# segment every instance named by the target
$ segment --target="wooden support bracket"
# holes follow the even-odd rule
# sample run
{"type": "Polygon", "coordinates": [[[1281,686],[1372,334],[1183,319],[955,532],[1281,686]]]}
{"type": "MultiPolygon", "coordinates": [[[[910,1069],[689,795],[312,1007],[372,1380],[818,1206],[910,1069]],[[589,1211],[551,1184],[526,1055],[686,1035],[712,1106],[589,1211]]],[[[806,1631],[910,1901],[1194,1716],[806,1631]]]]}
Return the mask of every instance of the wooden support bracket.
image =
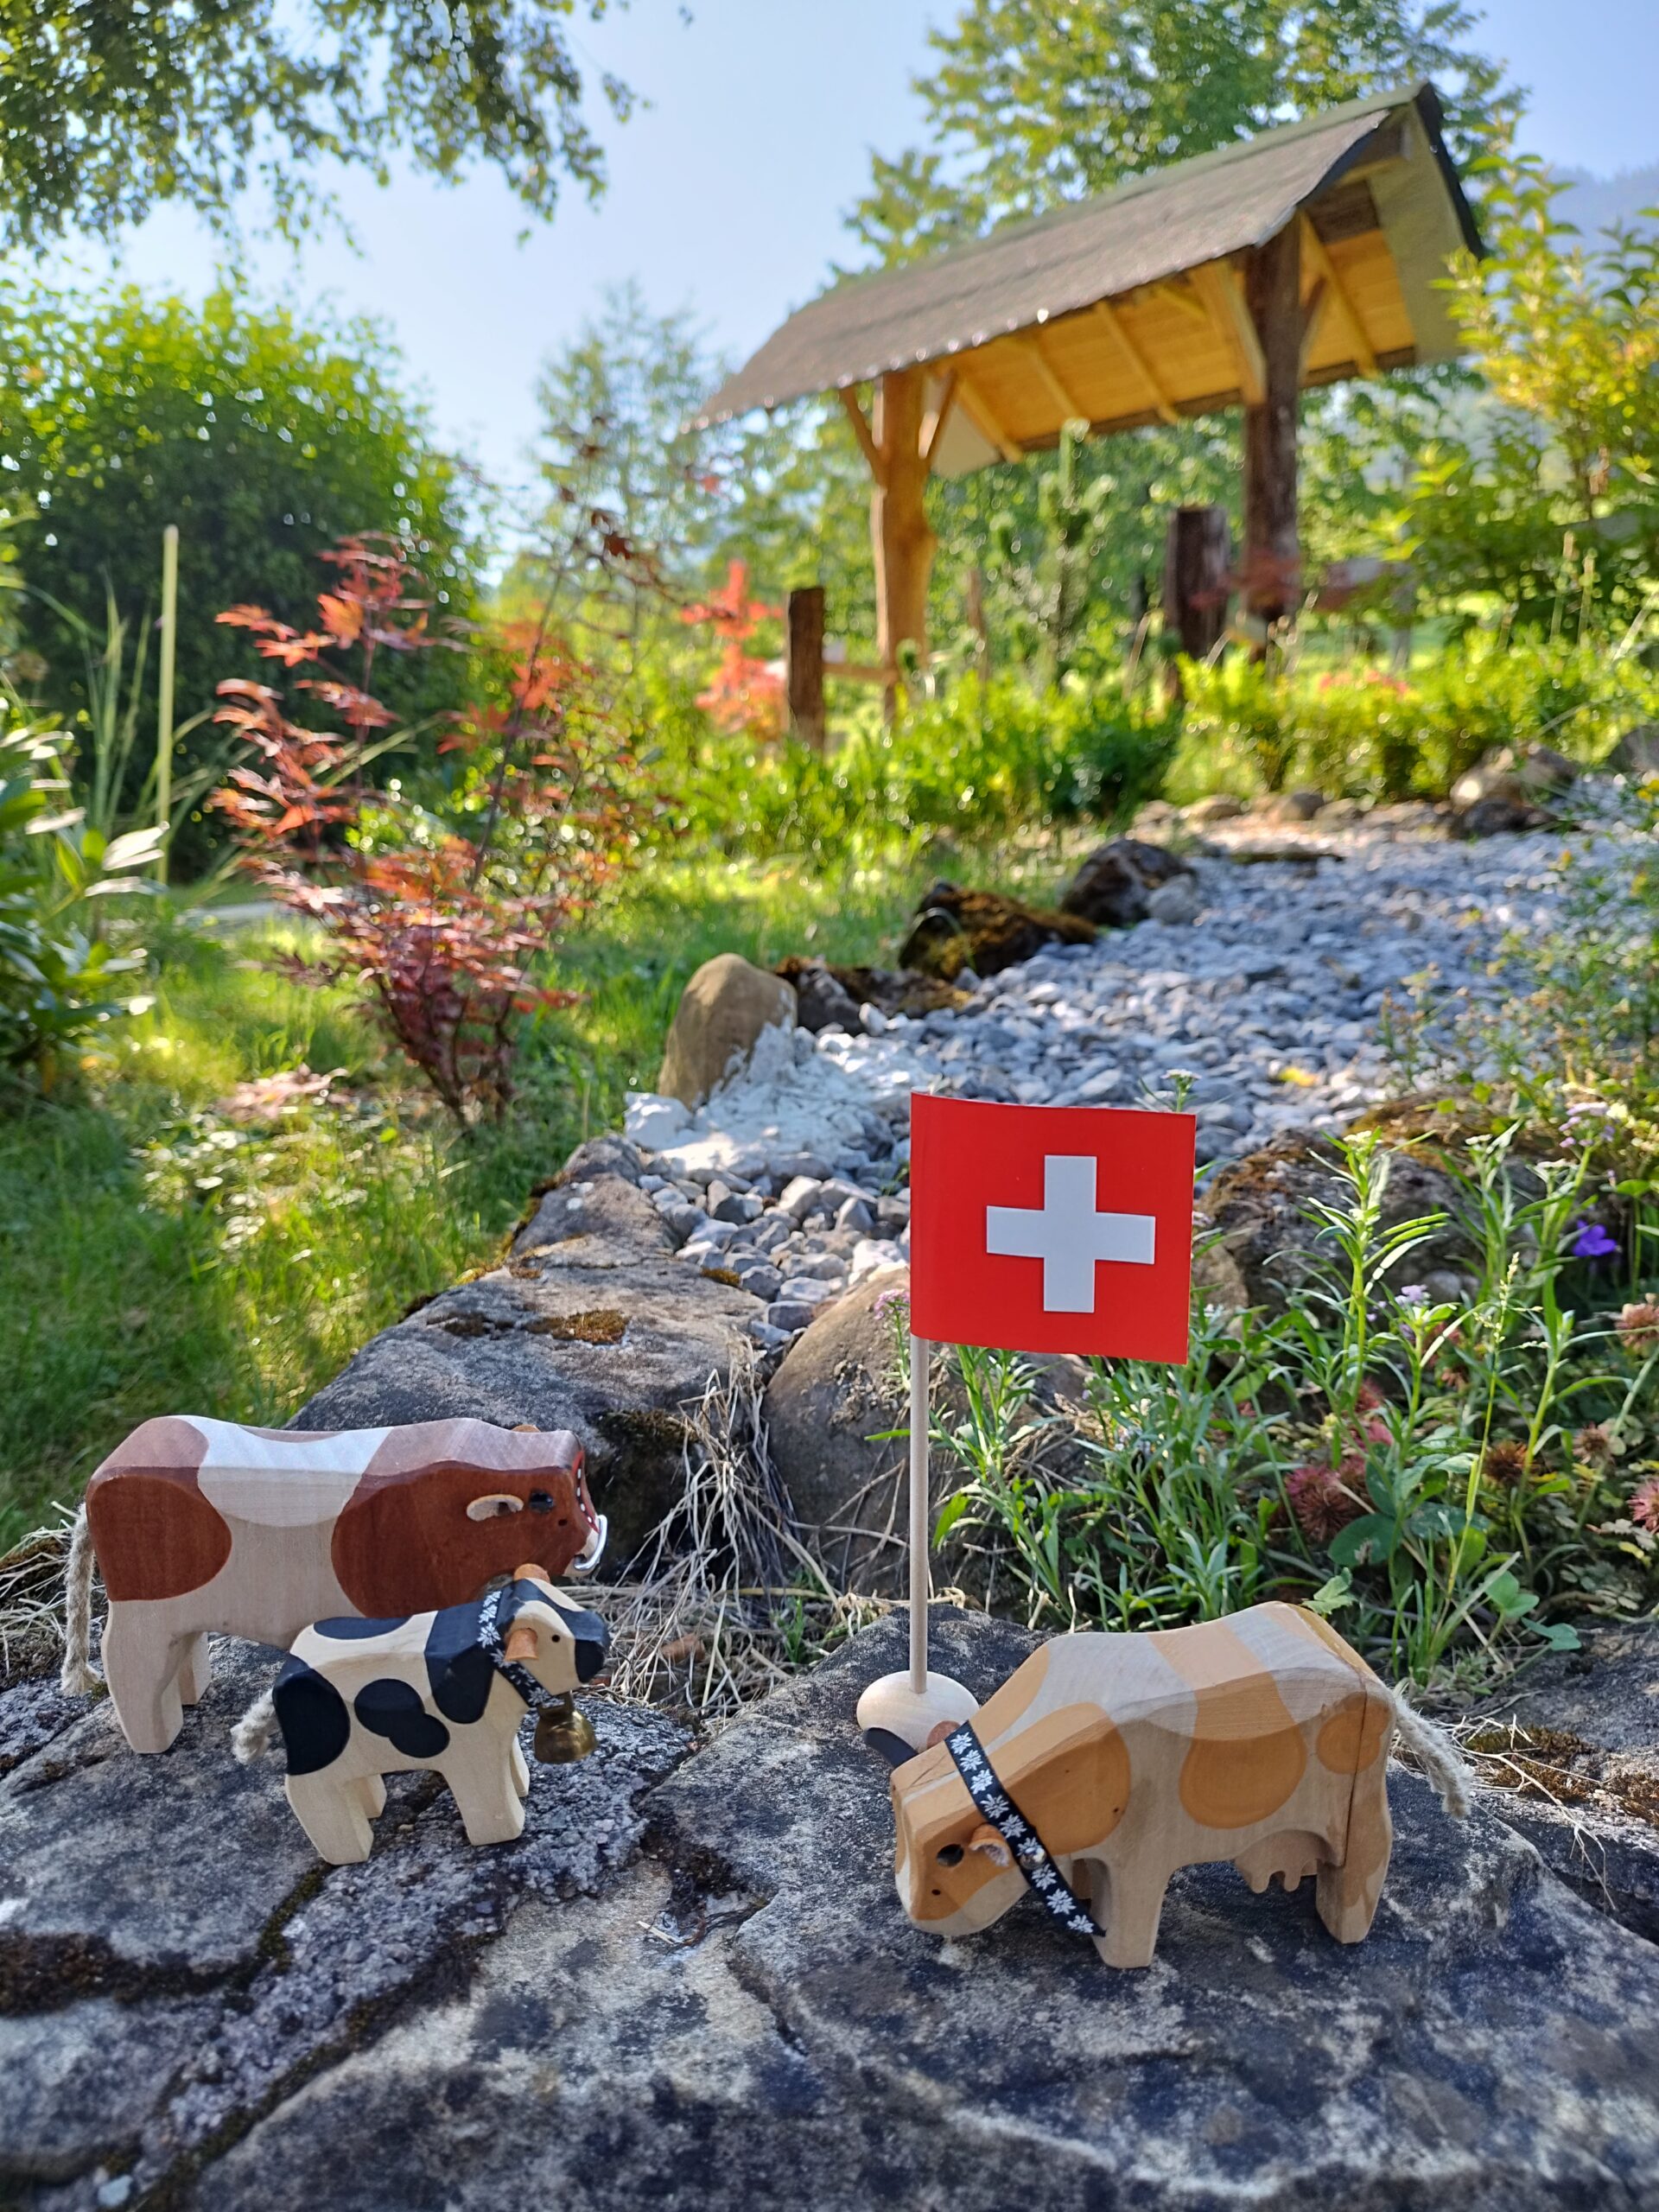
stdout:
{"type": "Polygon", "coordinates": [[[1267,393],[1267,369],[1262,345],[1237,274],[1230,262],[1224,260],[1203,264],[1188,272],[1191,281],[1208,310],[1211,321],[1233,355],[1244,401],[1249,407],[1263,405],[1267,393]]]}
{"type": "Polygon", "coordinates": [[[1378,361],[1360,316],[1313,225],[1304,215],[1300,223],[1302,250],[1316,278],[1323,283],[1347,325],[1353,359],[1363,376],[1373,378],[1378,372],[1378,361]]]}
{"type": "Polygon", "coordinates": [[[949,422],[957,394],[957,372],[953,368],[946,373],[938,405],[925,416],[921,429],[919,451],[924,462],[931,474],[938,445],[949,422]]]}
{"type": "Polygon", "coordinates": [[[1316,280],[1302,301],[1302,329],[1299,353],[1299,383],[1305,381],[1309,360],[1320,323],[1332,301],[1331,290],[1323,277],[1316,280]]]}
{"type": "Polygon", "coordinates": [[[1018,334],[1017,340],[1066,420],[1079,419],[1086,422],[1090,419],[1089,413],[1077,401],[1050,359],[1039,331],[1033,329],[1018,334]]]}
{"type": "Polygon", "coordinates": [[[1007,435],[976,385],[958,367],[957,371],[957,385],[959,399],[981,432],[1000,452],[1006,461],[1015,461],[1024,458],[1024,449],[1007,435]]]}
{"type": "Polygon", "coordinates": [[[877,486],[885,486],[887,474],[886,465],[868,422],[851,388],[842,387],[837,393],[877,486]]]}
{"type": "Polygon", "coordinates": [[[1112,302],[1097,302],[1093,310],[1113,336],[1120,350],[1147,391],[1157,413],[1166,423],[1175,424],[1179,417],[1144,352],[1128,328],[1118,308],[1112,302]]]}

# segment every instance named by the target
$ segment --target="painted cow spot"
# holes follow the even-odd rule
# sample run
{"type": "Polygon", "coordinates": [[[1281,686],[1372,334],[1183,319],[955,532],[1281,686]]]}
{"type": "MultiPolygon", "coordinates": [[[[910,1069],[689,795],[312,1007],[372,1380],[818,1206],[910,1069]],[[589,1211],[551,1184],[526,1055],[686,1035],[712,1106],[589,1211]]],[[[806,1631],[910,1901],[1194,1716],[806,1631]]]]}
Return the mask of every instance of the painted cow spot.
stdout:
{"type": "Polygon", "coordinates": [[[1078,1702],[1046,1714],[1022,1730],[995,1764],[1006,1788],[1050,1853],[1065,1856],[1094,1846],[1115,1831],[1128,1805],[1130,1789],[1130,1758],[1120,1731],[1099,1706],[1078,1702]]]}
{"type": "Polygon", "coordinates": [[[1357,1774],[1371,1766],[1382,1749],[1389,1732],[1391,1715],[1388,1706],[1358,1694],[1343,1701],[1325,1719],[1316,1739],[1315,1751],[1319,1762],[1335,1774],[1357,1774]]]}
{"type": "Polygon", "coordinates": [[[411,1684],[389,1677],[371,1681],[358,1692],[352,1707],[359,1724],[371,1732],[385,1738],[406,1757],[423,1760],[436,1759],[448,1745],[449,1732],[442,1721],[428,1713],[417,1692],[411,1684]]]}
{"type": "Polygon", "coordinates": [[[1292,1797],[1306,1770],[1308,1753],[1300,1730],[1270,1677],[1260,1675],[1243,1681],[1219,1682],[1195,1690],[1197,1706],[1192,1742],[1180,1770],[1179,1796],[1187,1814],[1200,1825],[1225,1830],[1251,1826],[1269,1818],[1292,1797]]]}
{"type": "Polygon", "coordinates": [[[108,1597],[115,1601],[160,1599],[182,1596],[211,1582],[231,1558],[232,1533],[222,1516],[200,1491],[194,1468],[182,1466],[175,1472],[119,1472],[88,1487],[87,1502],[89,1527],[108,1597]]]}
{"type": "Polygon", "coordinates": [[[331,1682],[302,1660],[291,1657],[283,1668],[274,1691],[273,1703],[284,1742],[289,1777],[313,1774],[330,1766],[341,1755],[350,1739],[351,1720],[345,1701],[331,1682]]]}
{"type": "Polygon", "coordinates": [[[412,1616],[404,1615],[391,1618],[373,1619],[343,1617],[319,1621],[312,1624],[312,1632],[332,1640],[366,1640],[390,1634],[403,1627],[412,1616]]]}

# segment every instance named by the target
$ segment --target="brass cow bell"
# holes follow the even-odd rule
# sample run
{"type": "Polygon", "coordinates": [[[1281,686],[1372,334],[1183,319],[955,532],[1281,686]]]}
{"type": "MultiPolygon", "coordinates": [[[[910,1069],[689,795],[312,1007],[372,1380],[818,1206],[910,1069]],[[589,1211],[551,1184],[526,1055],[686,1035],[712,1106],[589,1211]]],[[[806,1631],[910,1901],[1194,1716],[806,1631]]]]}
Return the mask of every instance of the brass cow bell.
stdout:
{"type": "Polygon", "coordinates": [[[567,1694],[538,1712],[533,1742],[534,1758],[543,1764],[569,1764],[585,1759],[596,1747],[595,1732],[588,1719],[575,1707],[574,1700],[567,1694]]]}

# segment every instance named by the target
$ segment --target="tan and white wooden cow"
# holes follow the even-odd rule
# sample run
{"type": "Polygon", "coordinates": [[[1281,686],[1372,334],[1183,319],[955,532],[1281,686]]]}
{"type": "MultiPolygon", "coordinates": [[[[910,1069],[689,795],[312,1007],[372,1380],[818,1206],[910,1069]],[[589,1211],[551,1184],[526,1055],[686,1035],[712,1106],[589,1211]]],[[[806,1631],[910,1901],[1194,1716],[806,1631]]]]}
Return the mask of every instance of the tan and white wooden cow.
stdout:
{"type": "Polygon", "coordinates": [[[1390,1739],[1399,1729],[1454,1813],[1468,1807],[1462,1764],[1448,1741],[1402,1703],[1321,1618],[1300,1608],[1272,1602],[1219,1621],[1159,1633],[1065,1635],[1038,1649],[964,1726],[897,1767],[892,1777],[899,1897],[912,1923],[951,1937],[988,1927],[1030,1886],[1055,1916],[1094,1939],[1103,1961],[1126,1968],[1152,1962],[1167,1881],[1180,1866],[1230,1859],[1258,1893],[1276,1876],[1290,1889],[1312,1873],[1319,1918],[1339,1942],[1356,1943],[1370,1930],[1389,1861],[1392,1838],[1385,1774],[1390,1739]]]}
{"type": "Polygon", "coordinates": [[[137,1751],[164,1751],[209,1681],[207,1635],[214,1631],[286,1648],[304,1626],[324,1618],[401,1616],[473,1599],[533,1548],[554,1576],[592,1571],[606,1538],[586,1489],[582,1445],[566,1431],[506,1430],[471,1418],[343,1432],[270,1431],[194,1415],[147,1421],[93,1471],[71,1548],[63,1688],[74,1693],[96,1687],[87,1666],[93,1552],[110,1600],[102,1649],[106,1681],[126,1737],[137,1751]]]}

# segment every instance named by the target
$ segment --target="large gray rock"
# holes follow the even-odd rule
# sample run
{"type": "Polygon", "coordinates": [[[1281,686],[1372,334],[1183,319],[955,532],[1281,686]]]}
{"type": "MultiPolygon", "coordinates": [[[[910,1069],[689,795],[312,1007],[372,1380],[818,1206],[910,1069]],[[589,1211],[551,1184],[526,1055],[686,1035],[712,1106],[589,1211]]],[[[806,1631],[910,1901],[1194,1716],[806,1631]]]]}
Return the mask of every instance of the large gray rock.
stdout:
{"type": "Polygon", "coordinates": [[[508,1263],[441,1294],[376,1338],[299,1412],[292,1425],[303,1429],[351,1427],[470,1414],[499,1425],[571,1429],[585,1446],[594,1503],[611,1518],[612,1564],[620,1567],[679,1495],[684,1408],[709,1382],[754,1355],[749,1330],[765,1313],[760,1300],[675,1258],[677,1239],[645,1194],[617,1175],[602,1173],[549,1192],[515,1241],[508,1263]]]}
{"type": "Polygon", "coordinates": [[[769,1026],[792,1027],[796,1018],[796,995],[789,984],[735,954],[726,953],[703,963],[687,982],[668,1035],[656,1090],[695,1108],[730,1073],[734,1063],[746,1064],[762,1031],[769,1026]]]}
{"type": "MultiPolygon", "coordinates": [[[[1292,1135],[1225,1167],[1206,1185],[1199,1203],[1200,1222],[1220,1234],[1194,1261],[1194,1281],[1220,1304],[1236,1308],[1260,1306],[1280,1313],[1293,1302],[1321,1255],[1331,1256],[1334,1249],[1306,1210],[1312,1202],[1342,1203],[1344,1190],[1335,1171],[1335,1149],[1324,1139],[1292,1135]]],[[[1386,1229],[1433,1212],[1447,1216],[1445,1225],[1394,1271],[1396,1287],[1439,1270],[1458,1271],[1473,1262],[1473,1245],[1459,1217],[1464,1201],[1459,1187],[1446,1171],[1416,1153],[1392,1149],[1381,1225],[1386,1229]]]]}
{"type": "Polygon", "coordinates": [[[1061,910],[1102,926],[1127,928],[1147,918],[1149,895],[1163,886],[1191,878],[1193,873],[1187,863],[1161,846],[1132,837],[1117,837],[1098,847],[1084,857],[1060,900],[1061,910]]]}
{"type": "Polygon", "coordinates": [[[1471,1749],[1486,1780],[1506,1794],[1503,1816],[1533,1842],[1554,1872],[1649,1942],[1659,1943],[1659,1623],[1640,1622],[1585,1626],[1582,1651],[1542,1659],[1486,1707],[1488,1724],[1471,1736],[1471,1749]]]}
{"type": "MultiPolygon", "coordinates": [[[[423,1783],[396,1783],[372,1858],[359,1868],[316,1868],[283,1807],[275,1767],[239,1774],[223,1753],[222,1726],[260,1669],[243,1662],[163,1761],[127,1755],[98,1709],[0,1784],[0,1955],[13,1967],[0,2047],[0,2127],[10,2198],[33,2212],[91,2212],[101,2202],[225,2212],[315,2205],[334,2212],[483,2212],[544,2201],[569,2212],[722,2212],[734,2203],[861,2212],[873,2206],[1213,2212],[1554,2212],[1659,2206],[1659,1951],[1573,1896],[1487,1808],[1454,1825],[1414,1776],[1394,1774],[1395,1857],[1374,1932],[1350,1950],[1325,1936],[1306,1892],[1256,1897],[1225,1866],[1177,1877],[1152,1970],[1117,1974],[1025,1901],[985,1935],[948,1947],[904,1922],[893,1894],[887,1779],[852,1733],[857,1689],[903,1661],[906,1624],[896,1614],[696,1751],[661,1717],[593,1700],[601,1751],[586,1766],[535,1771],[524,1839],[489,1851],[465,1847],[452,1806],[423,1783]]],[[[935,1657],[983,1696],[1033,1641],[1007,1625],[940,1611],[935,1657]]]]}

